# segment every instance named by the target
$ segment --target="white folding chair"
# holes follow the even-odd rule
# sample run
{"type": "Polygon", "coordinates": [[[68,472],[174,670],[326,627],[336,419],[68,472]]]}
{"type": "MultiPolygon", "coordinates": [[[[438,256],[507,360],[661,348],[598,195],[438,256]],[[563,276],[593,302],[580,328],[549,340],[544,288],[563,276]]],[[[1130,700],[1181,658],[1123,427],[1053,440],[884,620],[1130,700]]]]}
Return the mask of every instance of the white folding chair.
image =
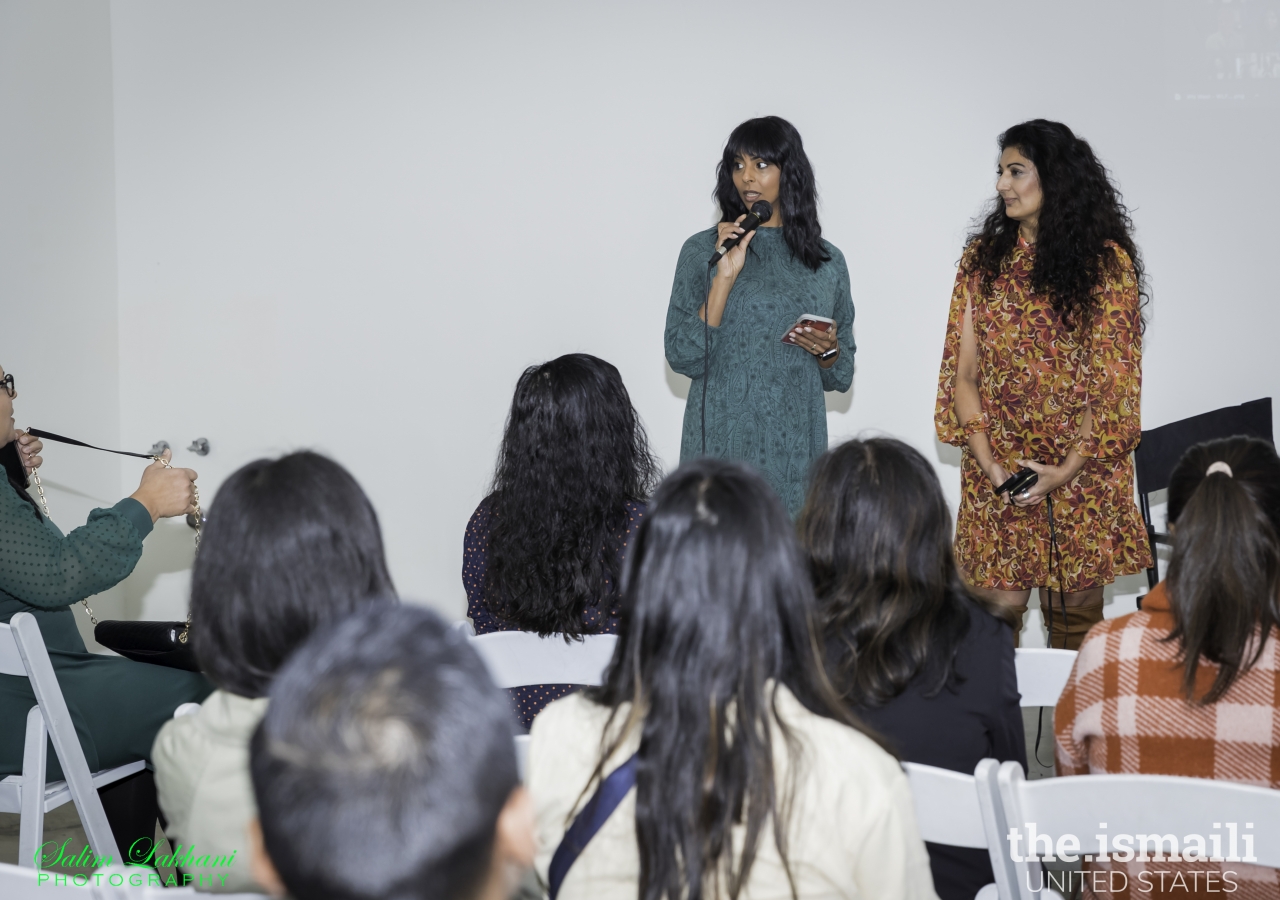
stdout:
{"type": "MultiPolygon", "coordinates": [[[[468,639],[487,667],[494,682],[499,688],[511,688],[541,684],[569,684],[596,686],[603,682],[603,674],[612,657],[617,639],[615,635],[587,635],[580,641],[566,642],[562,635],[554,634],[542,639],[537,634],[514,631],[505,631],[478,635],[468,635],[468,639]]],[[[529,746],[529,734],[514,737],[519,777],[524,778],[529,746]]],[[[453,626],[461,630],[461,622],[453,626]]]]}
{"type": "Polygon", "coordinates": [[[1021,900],[1038,900],[1057,896],[1038,859],[1031,856],[1031,852],[1041,853],[1046,844],[1037,839],[1035,851],[1028,850],[1029,829],[1051,841],[1055,858],[1065,851],[1072,855],[1098,855],[1100,827],[1108,836],[1108,851],[1115,849],[1110,837],[1121,835],[1150,837],[1156,840],[1141,845],[1149,853],[1170,853],[1169,836],[1182,843],[1188,835],[1201,835],[1212,853],[1211,835],[1219,835],[1224,856],[1246,856],[1251,843],[1253,859],[1243,860],[1252,865],[1280,868],[1280,791],[1224,781],[1157,775],[1086,775],[1027,781],[1017,763],[1008,762],[1001,765],[996,778],[1007,828],[1020,834],[1019,844],[1011,859],[1021,900]],[[1066,836],[1074,836],[1080,847],[1059,844],[1066,836]],[[1239,840],[1232,851],[1231,825],[1239,840]],[[1247,844],[1243,838],[1246,833],[1253,839],[1247,844]]]}
{"type": "Polygon", "coordinates": [[[996,778],[1000,763],[994,759],[982,759],[972,775],[910,762],[903,763],[912,792],[918,827],[923,841],[951,846],[988,850],[996,881],[982,888],[974,900],[1017,900],[1013,869],[1004,841],[1003,811],[1000,806],[996,778]]]}
{"type": "Polygon", "coordinates": [[[603,673],[612,657],[617,639],[615,635],[588,635],[579,640],[566,641],[562,635],[555,634],[542,638],[535,634],[516,631],[503,631],[468,637],[472,647],[479,653],[496,685],[502,689],[542,684],[568,684],[596,686],[603,682],[603,673]]]}
{"type": "Polygon", "coordinates": [[[22,776],[10,776],[0,781],[0,812],[20,814],[18,866],[35,869],[35,854],[43,842],[43,814],[73,800],[92,851],[99,858],[119,862],[121,857],[96,790],[142,770],[146,764],[141,760],[91,774],[35,617],[23,611],[12,616],[9,625],[0,624],[0,674],[29,678],[37,703],[27,714],[22,776]],[[47,746],[51,740],[66,781],[46,783],[47,746]]]}
{"type": "Polygon", "coordinates": [[[1026,707],[1056,706],[1059,697],[1064,689],[1077,655],[1077,651],[1061,649],[1035,648],[1025,649],[1020,648],[1015,651],[1015,662],[1017,686],[1021,696],[1020,706],[1026,707]]]}

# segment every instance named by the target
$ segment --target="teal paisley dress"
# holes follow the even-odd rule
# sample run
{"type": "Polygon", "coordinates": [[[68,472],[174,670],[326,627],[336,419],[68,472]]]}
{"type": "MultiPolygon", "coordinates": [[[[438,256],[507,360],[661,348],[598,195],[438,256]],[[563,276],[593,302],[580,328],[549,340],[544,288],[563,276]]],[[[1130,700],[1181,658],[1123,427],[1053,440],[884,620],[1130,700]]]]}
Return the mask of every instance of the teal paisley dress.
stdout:
{"type": "Polygon", "coordinates": [[[704,324],[698,313],[709,293],[714,270],[707,263],[718,239],[715,227],[694,235],[685,242],[678,261],[665,327],[665,353],[672,370],[692,378],[683,424],[680,462],[702,456],[702,391],[706,380],[706,455],[749,462],[764,474],[794,516],[803,504],[810,466],[827,448],[825,391],[848,391],[852,382],[855,346],[852,335],[854,313],[848,272],[842,252],[828,242],[822,242],[830,259],[814,271],[792,256],[784,237],[784,227],[759,229],[748,247],[746,262],[730,293],[720,326],[709,329],[709,368],[704,374],[704,324]],[[836,319],[841,352],[835,364],[824,371],[810,352],[780,340],[803,312],[836,319]]]}
{"type": "MultiPolygon", "coordinates": [[[[150,515],[138,500],[124,499],[111,508],[93,509],[86,524],[64,535],[54,523],[40,515],[0,473],[0,622],[7,622],[18,612],[29,612],[36,618],[91,771],[117,766],[140,759],[148,760],[156,733],[181,703],[202,701],[213,689],[202,675],[88,652],[77,628],[71,604],[112,587],[128,575],[141,557],[143,538],[153,529],[150,515]]],[[[28,679],[0,674],[0,777],[21,773],[26,716],[35,701],[28,679]]],[[[63,778],[58,758],[50,746],[47,777],[52,780],[63,778]]]]}

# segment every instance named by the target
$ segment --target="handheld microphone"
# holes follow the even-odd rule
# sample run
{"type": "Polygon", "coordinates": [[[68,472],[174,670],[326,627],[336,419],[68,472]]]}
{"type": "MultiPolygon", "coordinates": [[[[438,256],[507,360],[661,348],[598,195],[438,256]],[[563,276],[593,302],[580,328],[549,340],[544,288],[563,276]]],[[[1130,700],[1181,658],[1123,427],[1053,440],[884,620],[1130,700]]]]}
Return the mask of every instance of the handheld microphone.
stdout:
{"type": "Polygon", "coordinates": [[[734,247],[749,233],[771,218],[773,212],[771,204],[767,201],[761,200],[752,205],[750,213],[738,224],[745,230],[742,234],[732,236],[726,239],[721,246],[715,250],[709,262],[710,267],[716,265],[725,254],[734,247]]]}

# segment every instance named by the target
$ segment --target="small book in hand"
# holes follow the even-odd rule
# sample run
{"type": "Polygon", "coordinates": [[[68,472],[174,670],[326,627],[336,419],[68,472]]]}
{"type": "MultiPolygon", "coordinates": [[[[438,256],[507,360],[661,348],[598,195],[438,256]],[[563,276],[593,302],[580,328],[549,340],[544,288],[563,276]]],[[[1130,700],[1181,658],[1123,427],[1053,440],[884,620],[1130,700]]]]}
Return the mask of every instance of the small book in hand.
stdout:
{"type": "Polygon", "coordinates": [[[835,320],[813,314],[805,313],[800,316],[794,324],[790,327],[782,338],[782,342],[797,345],[796,341],[791,337],[792,332],[805,327],[811,328],[815,331],[825,332],[836,326],[835,320]]]}

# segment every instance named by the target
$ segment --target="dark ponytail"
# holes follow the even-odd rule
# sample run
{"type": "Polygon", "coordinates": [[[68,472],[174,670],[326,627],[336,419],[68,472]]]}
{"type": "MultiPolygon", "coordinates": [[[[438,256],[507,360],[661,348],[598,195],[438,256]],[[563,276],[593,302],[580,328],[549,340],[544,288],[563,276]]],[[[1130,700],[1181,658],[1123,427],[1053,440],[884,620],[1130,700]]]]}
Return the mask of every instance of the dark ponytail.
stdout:
{"type": "Polygon", "coordinates": [[[1174,551],[1168,574],[1168,590],[1175,627],[1167,640],[1178,641],[1185,693],[1190,701],[1207,705],[1221,698],[1237,678],[1257,662],[1277,617],[1277,599],[1280,595],[1280,461],[1271,443],[1256,438],[1234,437],[1199,444],[1187,450],[1172,474],[1168,493],[1168,516],[1173,529],[1174,551]],[[1197,670],[1202,657],[1220,666],[1210,689],[1198,700],[1194,695],[1197,670]]]}

